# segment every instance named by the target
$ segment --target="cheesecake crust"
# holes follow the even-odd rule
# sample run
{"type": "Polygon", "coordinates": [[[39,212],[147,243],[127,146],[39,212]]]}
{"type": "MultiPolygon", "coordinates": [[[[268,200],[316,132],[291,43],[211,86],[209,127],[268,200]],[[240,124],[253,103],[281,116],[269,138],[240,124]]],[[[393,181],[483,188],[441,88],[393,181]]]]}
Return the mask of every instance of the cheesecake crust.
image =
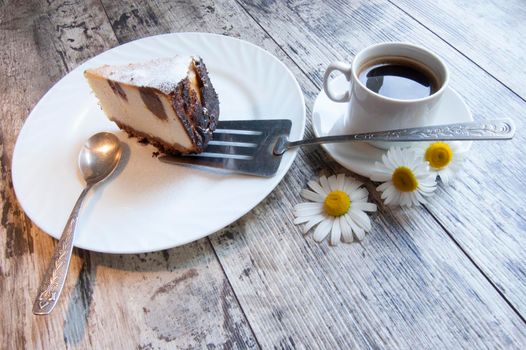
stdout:
{"type": "Polygon", "coordinates": [[[118,121],[114,121],[120,129],[126,132],[129,137],[137,138],[141,144],[144,140],[146,144],[150,144],[157,148],[160,151],[166,154],[182,154],[197,153],[192,149],[188,149],[178,144],[170,144],[165,142],[159,138],[146,134],[118,121]]]}

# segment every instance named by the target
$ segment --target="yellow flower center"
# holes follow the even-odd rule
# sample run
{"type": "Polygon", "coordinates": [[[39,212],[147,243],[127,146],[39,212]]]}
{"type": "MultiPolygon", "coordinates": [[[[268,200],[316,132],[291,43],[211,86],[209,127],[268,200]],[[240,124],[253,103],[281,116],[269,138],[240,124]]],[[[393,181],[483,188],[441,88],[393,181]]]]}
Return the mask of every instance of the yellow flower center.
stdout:
{"type": "Polygon", "coordinates": [[[325,199],[323,207],[326,214],[331,216],[336,217],[343,215],[347,213],[350,207],[351,201],[349,197],[346,192],[340,191],[331,191],[325,199]]]}
{"type": "Polygon", "coordinates": [[[446,167],[451,161],[453,157],[453,153],[450,147],[447,143],[441,142],[435,142],[428,147],[425,153],[425,160],[429,162],[429,165],[433,168],[438,170],[446,167]]]}
{"type": "Polygon", "coordinates": [[[396,168],[392,176],[392,180],[393,184],[398,191],[405,192],[412,192],[416,190],[418,186],[418,181],[411,169],[405,166],[401,166],[396,168]]]}

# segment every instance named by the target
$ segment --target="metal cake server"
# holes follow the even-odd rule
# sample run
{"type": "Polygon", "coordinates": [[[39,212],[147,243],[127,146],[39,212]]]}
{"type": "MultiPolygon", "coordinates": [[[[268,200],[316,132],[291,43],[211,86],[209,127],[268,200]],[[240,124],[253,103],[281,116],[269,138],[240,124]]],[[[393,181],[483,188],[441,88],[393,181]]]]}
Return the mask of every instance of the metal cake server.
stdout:
{"type": "Polygon", "coordinates": [[[256,120],[220,121],[205,151],[201,154],[180,156],[165,155],[158,158],[162,161],[168,163],[182,164],[217,168],[233,172],[268,177],[273,176],[277,171],[284,153],[290,149],[307,145],[356,141],[382,141],[395,142],[473,140],[508,140],[513,138],[515,131],[515,127],[511,119],[505,119],[401,129],[375,132],[320,137],[294,141],[288,141],[292,121],[285,119],[278,120],[256,120]]]}
{"type": "Polygon", "coordinates": [[[78,164],[86,184],[75,205],[65,226],[52,258],[47,268],[46,272],[38,290],[38,294],[33,305],[33,313],[36,315],[47,315],[53,310],[60,296],[68,272],[73,246],[74,236],[78,215],[80,211],[82,203],[86,195],[93,186],[109,177],[117,167],[121,158],[122,152],[118,138],[113,134],[105,132],[101,132],[90,137],[84,145],[79,155],[78,164]]]}

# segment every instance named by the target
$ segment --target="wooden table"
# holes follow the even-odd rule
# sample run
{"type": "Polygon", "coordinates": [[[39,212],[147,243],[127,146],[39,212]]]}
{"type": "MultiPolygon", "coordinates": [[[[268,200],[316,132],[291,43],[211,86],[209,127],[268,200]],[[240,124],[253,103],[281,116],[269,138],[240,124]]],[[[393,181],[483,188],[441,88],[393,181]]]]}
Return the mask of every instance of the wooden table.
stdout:
{"type": "MultiPolygon", "coordinates": [[[[526,109],[526,9],[522,1],[387,0],[325,1],[177,1],[21,1],[0,0],[0,158],[1,162],[0,297],[1,349],[38,348],[150,349],[165,348],[328,348],[477,349],[526,348],[526,242],[524,116],[526,109]],[[351,60],[359,50],[376,42],[400,40],[418,43],[440,54],[451,68],[451,86],[461,94],[478,119],[512,117],[519,130],[513,142],[475,143],[468,157],[463,177],[450,189],[440,188],[428,205],[414,209],[392,209],[384,206],[370,181],[367,186],[380,210],[372,216],[373,230],[362,243],[332,247],[302,236],[299,227],[292,225],[292,207],[301,200],[297,192],[318,175],[345,172],[319,146],[302,150],[284,180],[263,202],[237,222],[211,236],[185,246],[150,254],[112,255],[76,250],[61,302],[50,317],[32,316],[31,309],[37,286],[54,249],[55,241],[31,223],[17,202],[12,188],[11,165],[14,142],[30,110],[53,84],[80,63],[112,47],[144,36],[183,31],[213,32],[241,38],[260,46],[277,56],[293,71],[305,94],[309,117],[325,68],[332,60],[351,60]]],[[[313,134],[309,120],[306,134],[313,134]]]]}

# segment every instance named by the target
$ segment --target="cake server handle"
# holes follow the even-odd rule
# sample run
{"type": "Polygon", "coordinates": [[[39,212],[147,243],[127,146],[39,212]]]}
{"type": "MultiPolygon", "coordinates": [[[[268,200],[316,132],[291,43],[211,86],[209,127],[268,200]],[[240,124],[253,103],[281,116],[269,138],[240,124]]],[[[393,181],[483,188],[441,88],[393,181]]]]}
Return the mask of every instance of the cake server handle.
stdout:
{"type": "Polygon", "coordinates": [[[338,135],[313,138],[296,141],[289,141],[286,136],[279,136],[273,150],[274,155],[281,155],[289,149],[301,146],[328,143],[333,143],[355,141],[376,141],[399,142],[436,141],[451,141],[455,140],[459,141],[478,140],[507,140],[512,139],[515,133],[515,125],[511,119],[501,119],[476,122],[461,123],[392,130],[342,135],[338,135]]]}

